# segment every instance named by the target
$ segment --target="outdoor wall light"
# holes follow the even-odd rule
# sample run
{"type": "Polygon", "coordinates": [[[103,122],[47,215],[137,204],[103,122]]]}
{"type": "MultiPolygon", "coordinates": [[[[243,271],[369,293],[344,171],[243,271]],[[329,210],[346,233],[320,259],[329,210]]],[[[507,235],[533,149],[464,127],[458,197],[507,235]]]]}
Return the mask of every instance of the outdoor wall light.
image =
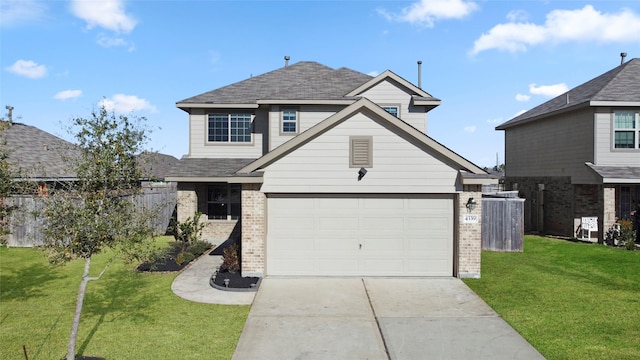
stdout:
{"type": "Polygon", "coordinates": [[[360,168],[360,170],[358,172],[358,181],[359,181],[366,175],[367,171],[365,168],[360,168]]]}
{"type": "Polygon", "coordinates": [[[469,212],[471,212],[475,209],[477,202],[473,199],[475,198],[469,198],[466,204],[466,207],[469,212]]]}

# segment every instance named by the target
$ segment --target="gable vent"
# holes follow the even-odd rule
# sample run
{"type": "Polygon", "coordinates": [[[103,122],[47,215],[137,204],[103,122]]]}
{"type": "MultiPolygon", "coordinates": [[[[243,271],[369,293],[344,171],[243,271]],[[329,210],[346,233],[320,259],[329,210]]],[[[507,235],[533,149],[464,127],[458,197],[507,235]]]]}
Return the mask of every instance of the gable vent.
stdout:
{"type": "Polygon", "coordinates": [[[350,138],[350,167],[372,167],[372,137],[368,136],[354,136],[350,138]]]}

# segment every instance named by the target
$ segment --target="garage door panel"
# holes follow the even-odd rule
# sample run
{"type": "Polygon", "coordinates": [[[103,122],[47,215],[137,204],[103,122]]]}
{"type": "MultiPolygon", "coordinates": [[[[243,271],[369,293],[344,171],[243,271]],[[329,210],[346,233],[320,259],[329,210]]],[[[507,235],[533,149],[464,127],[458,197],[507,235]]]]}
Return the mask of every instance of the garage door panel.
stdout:
{"type": "Polygon", "coordinates": [[[387,276],[453,276],[453,197],[440,195],[416,197],[379,197],[363,195],[344,196],[318,195],[314,198],[280,196],[268,198],[267,275],[332,275],[387,276]]]}

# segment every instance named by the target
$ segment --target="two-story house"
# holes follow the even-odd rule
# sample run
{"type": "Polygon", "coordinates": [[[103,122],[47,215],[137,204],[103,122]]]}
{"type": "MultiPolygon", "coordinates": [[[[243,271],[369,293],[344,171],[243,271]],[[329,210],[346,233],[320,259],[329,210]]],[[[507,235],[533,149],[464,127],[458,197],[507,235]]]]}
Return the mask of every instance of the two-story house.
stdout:
{"type": "Polygon", "coordinates": [[[440,104],[440,100],[389,70],[375,77],[345,68],[335,69],[313,62],[300,62],[177,102],[177,107],[189,114],[189,153],[182,158],[167,179],[178,182],[178,220],[184,220],[198,211],[205,214],[205,238],[218,243],[236,237],[241,247],[242,276],[291,275],[480,276],[480,186],[497,180],[487,178],[483,170],[426,135],[427,113],[440,104]]]}
{"type": "Polygon", "coordinates": [[[506,189],[518,190],[527,198],[525,208],[525,230],[574,238],[578,232],[582,217],[598,216],[599,241],[603,240],[603,233],[615,223],[616,219],[626,219],[640,199],[640,59],[636,58],[624,63],[597,77],[496,127],[505,131],[506,189]]]}

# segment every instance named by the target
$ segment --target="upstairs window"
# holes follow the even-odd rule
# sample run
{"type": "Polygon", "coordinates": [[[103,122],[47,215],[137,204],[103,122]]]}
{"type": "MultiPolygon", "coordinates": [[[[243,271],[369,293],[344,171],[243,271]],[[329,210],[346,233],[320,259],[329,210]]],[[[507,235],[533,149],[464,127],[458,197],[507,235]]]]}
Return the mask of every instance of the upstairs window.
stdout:
{"type": "Polygon", "coordinates": [[[396,117],[399,117],[399,110],[398,106],[382,106],[383,109],[392,115],[396,117]]]}
{"type": "Polygon", "coordinates": [[[619,149],[636,149],[640,148],[640,113],[629,111],[616,111],[614,114],[614,148],[619,149]]]}
{"type": "Polygon", "coordinates": [[[298,111],[295,109],[282,109],[281,128],[281,133],[286,134],[294,134],[298,132],[298,111]]]}
{"type": "Polygon", "coordinates": [[[242,143],[251,142],[251,132],[252,114],[208,114],[208,142],[223,142],[242,143]]]}

